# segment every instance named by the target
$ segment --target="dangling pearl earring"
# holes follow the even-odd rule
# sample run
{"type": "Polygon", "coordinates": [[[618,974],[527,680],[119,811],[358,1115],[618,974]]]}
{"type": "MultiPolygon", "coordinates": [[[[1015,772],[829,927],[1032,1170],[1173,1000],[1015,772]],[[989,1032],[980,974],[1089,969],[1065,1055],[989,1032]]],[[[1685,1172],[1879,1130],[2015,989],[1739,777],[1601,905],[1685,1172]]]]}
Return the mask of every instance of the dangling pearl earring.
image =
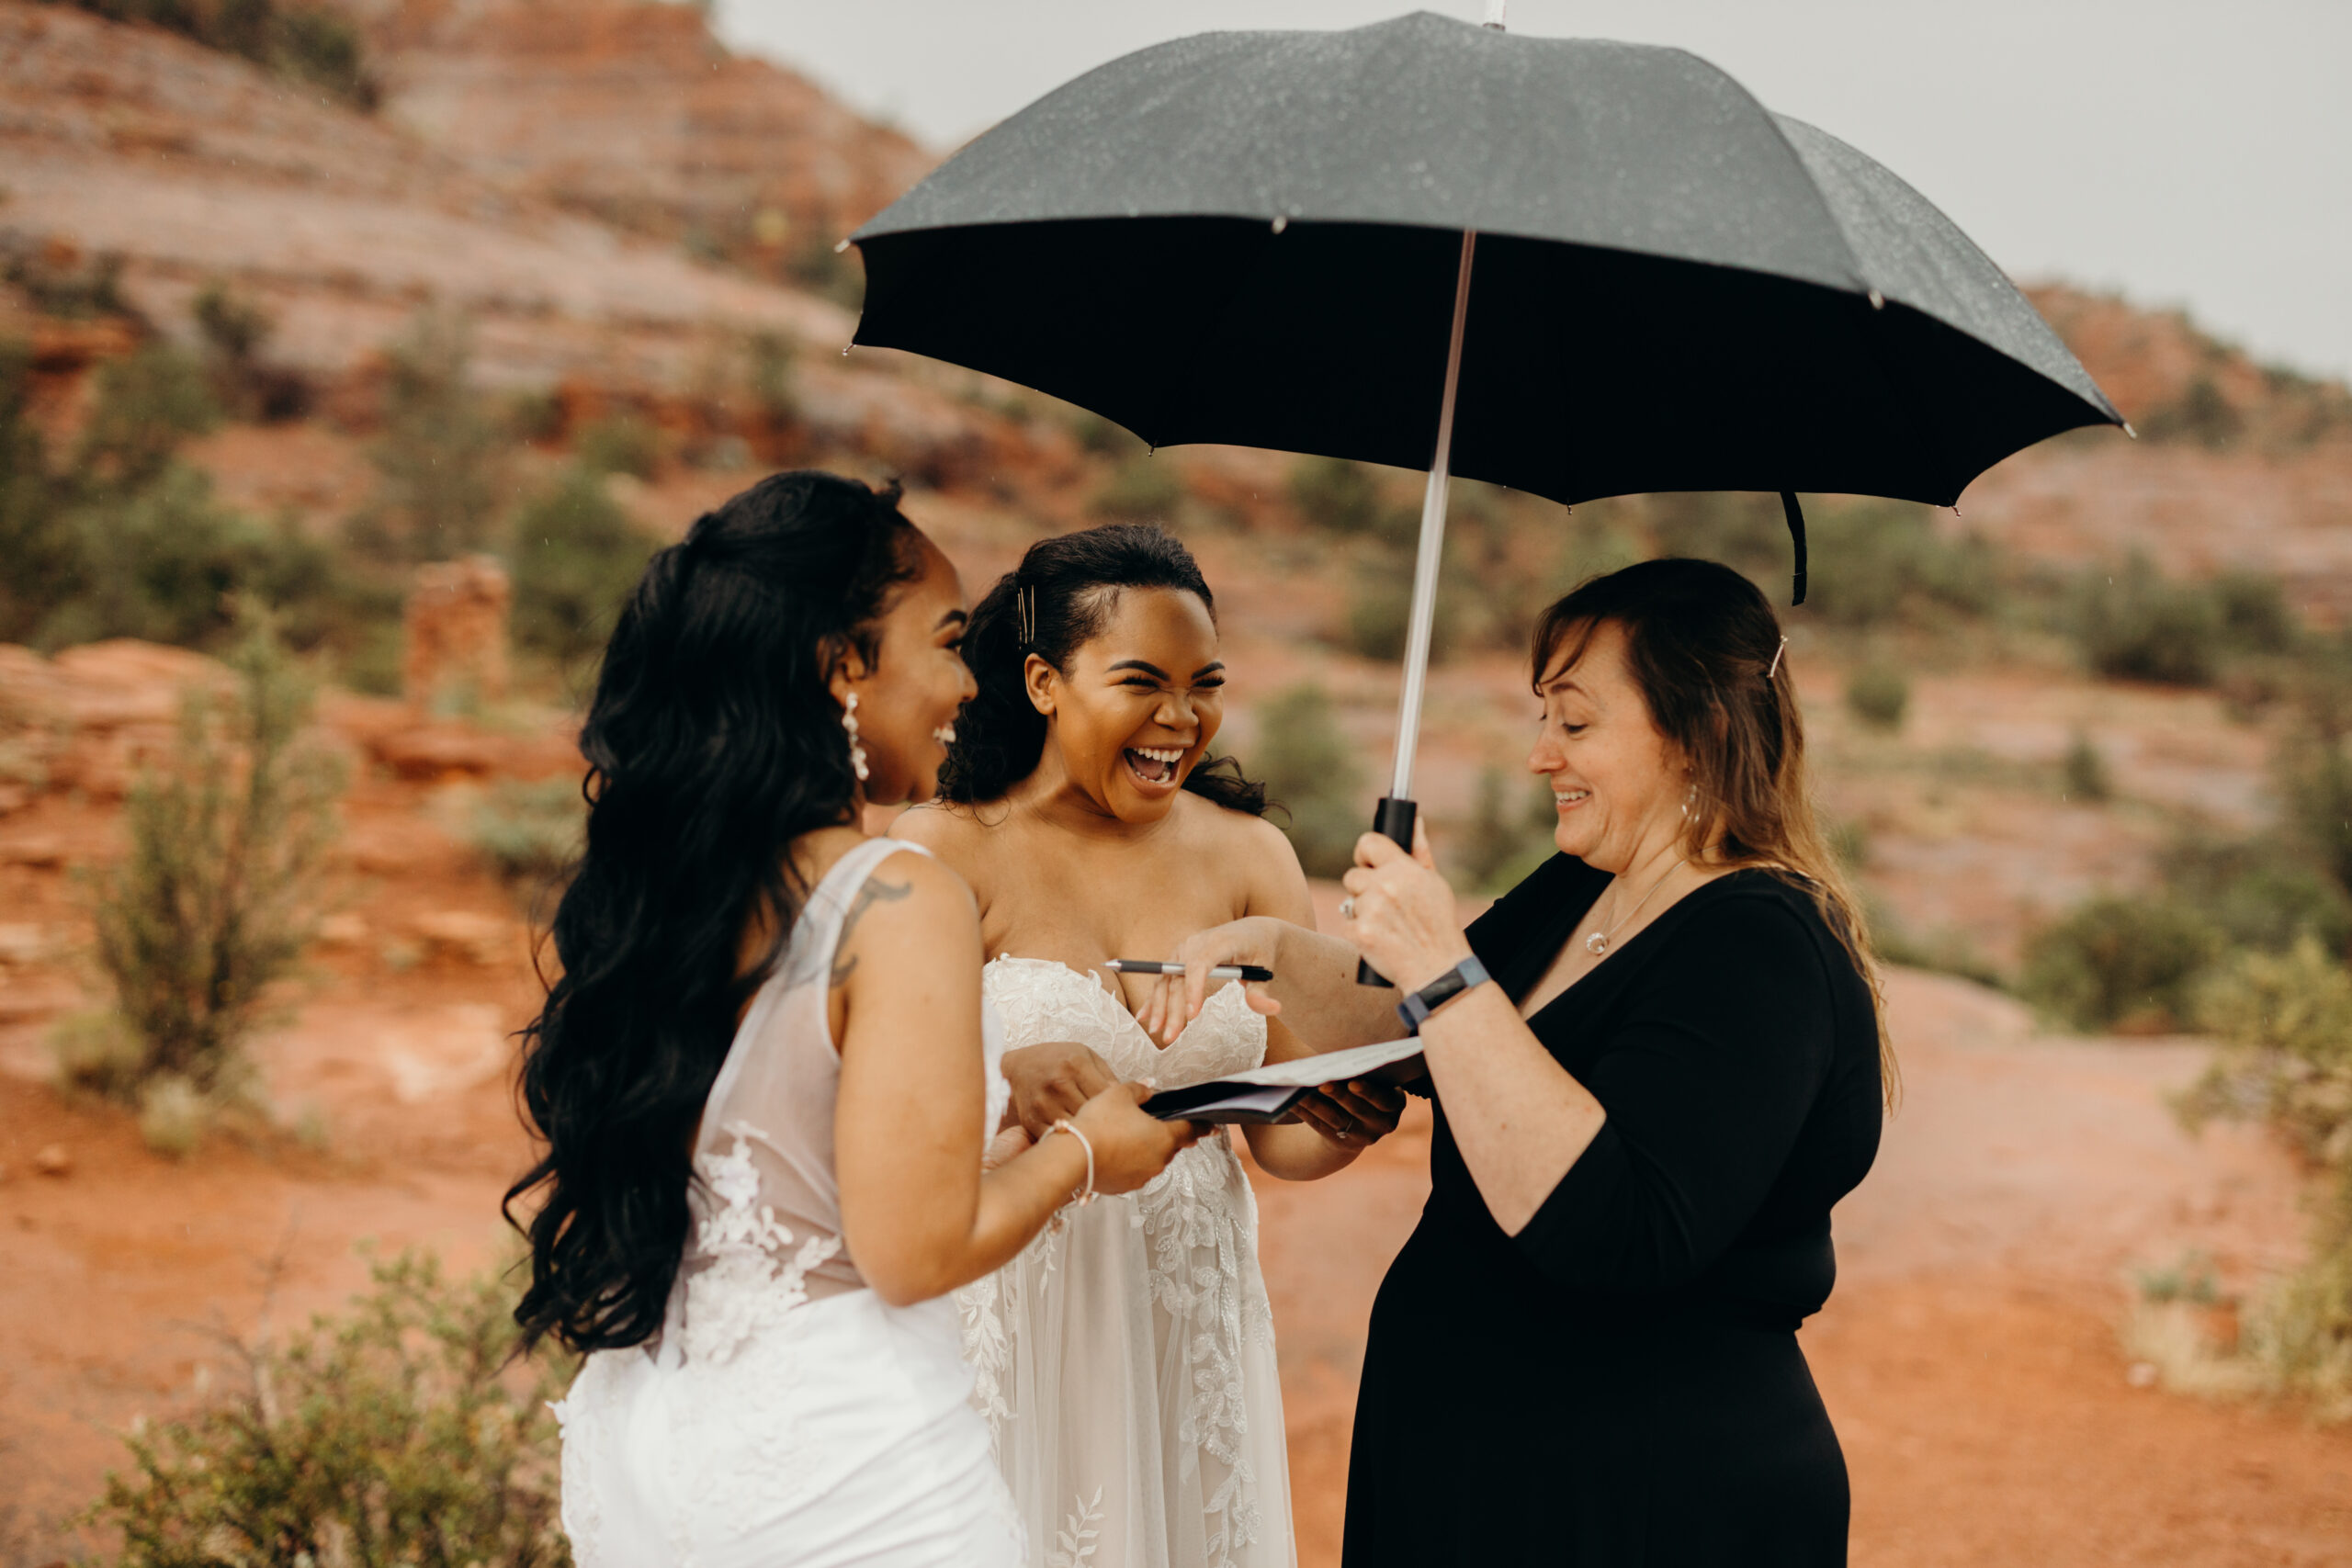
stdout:
{"type": "Polygon", "coordinates": [[[859,739],[859,725],[856,716],[858,696],[853,692],[846,695],[842,721],[848,741],[849,759],[855,776],[861,783],[868,779],[869,770],[865,753],[859,739]]]}
{"type": "Polygon", "coordinates": [[[1681,807],[1682,818],[1687,821],[1690,817],[1696,801],[1698,791],[1694,781],[1686,793],[1686,796],[1681,807]]]}

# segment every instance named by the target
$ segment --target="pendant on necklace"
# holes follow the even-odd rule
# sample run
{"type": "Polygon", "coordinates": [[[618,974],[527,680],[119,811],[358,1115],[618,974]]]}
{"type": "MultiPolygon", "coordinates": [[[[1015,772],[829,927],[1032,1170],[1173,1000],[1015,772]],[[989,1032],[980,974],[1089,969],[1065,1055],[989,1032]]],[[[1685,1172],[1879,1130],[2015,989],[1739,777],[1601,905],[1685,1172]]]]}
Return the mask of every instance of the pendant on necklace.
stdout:
{"type": "Polygon", "coordinates": [[[1585,945],[1589,953],[1597,956],[1605,954],[1609,946],[1609,937],[1601,931],[1596,931],[1588,934],[1585,940],[1585,945]]]}

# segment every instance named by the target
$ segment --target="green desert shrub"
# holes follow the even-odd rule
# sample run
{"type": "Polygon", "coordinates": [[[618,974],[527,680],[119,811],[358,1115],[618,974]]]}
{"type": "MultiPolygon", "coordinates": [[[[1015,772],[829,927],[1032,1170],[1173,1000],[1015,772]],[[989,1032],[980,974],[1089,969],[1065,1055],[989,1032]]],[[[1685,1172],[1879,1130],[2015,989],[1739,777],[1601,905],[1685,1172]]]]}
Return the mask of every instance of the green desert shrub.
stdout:
{"type": "Polygon", "coordinates": [[[1645,500],[1649,530],[1657,556],[1702,558],[1729,565],[1761,582],[1785,586],[1792,561],[1792,545],[1778,497],[1742,492],[1688,491],[1653,494],[1645,500]]]}
{"type": "Polygon", "coordinates": [[[1929,508],[1905,502],[1867,501],[1817,505],[1807,517],[1810,549],[1807,610],[1819,619],[1860,627],[1900,620],[1913,623],[1938,614],[1964,617],[1984,615],[1995,606],[1999,590],[1995,553],[1987,543],[1973,535],[1951,539],[1939,531],[1929,508]]]}
{"type": "Polygon", "coordinates": [[[474,808],[468,822],[468,839],[475,852],[504,881],[514,886],[543,885],[565,873],[582,852],[585,807],[578,780],[558,777],[536,782],[500,781],[474,808]]]}
{"type": "Polygon", "coordinates": [[[248,609],[243,636],[227,660],[233,681],[227,691],[199,689],[185,694],[177,740],[160,764],[141,773],[125,802],[126,852],[92,880],[96,958],[112,987],[117,1051],[85,1051],[61,1060],[61,1067],[81,1086],[135,1104],[148,1100],[150,1089],[174,1079],[188,1092],[227,1104],[246,1099],[251,1084],[243,1045],[263,1013],[271,984],[289,974],[315,928],[341,781],[341,765],[306,733],[313,693],[264,615],[248,609]]]}
{"type": "Polygon", "coordinates": [[[317,88],[352,107],[371,111],[378,103],[380,90],[368,69],[362,35],[353,20],[325,5],[287,5],[280,0],[73,0],[79,7],[118,21],[144,23],[175,32],[209,48],[241,56],[277,74],[317,88]]]}
{"type": "MultiPolygon", "coordinates": [[[[1346,605],[1345,645],[1353,652],[1369,659],[1396,660],[1403,657],[1408,641],[1414,565],[1410,553],[1381,549],[1353,563],[1351,592],[1346,605]]],[[[1463,615],[1463,589],[1458,573],[1442,575],[1432,616],[1430,652],[1432,661],[1442,660],[1454,649],[1463,615]]]]}
{"type": "Polygon", "coordinates": [[[1373,532],[1380,522],[1384,508],[1377,482],[1367,466],[1338,458],[1313,457],[1300,458],[1292,468],[1288,483],[1290,498],[1301,514],[1315,527],[1347,536],[1373,532]]]}
{"type": "Polygon", "coordinates": [[[2234,570],[2217,577],[2209,587],[2220,616],[2223,639],[2234,650],[2261,654],[2284,654],[2295,651],[2304,637],[2303,625],[2287,602],[2282,583],[2274,575],[2234,570]]]}
{"type": "Polygon", "coordinates": [[[1370,800],[1364,795],[1363,775],[1327,693],[1318,685],[1306,682],[1273,695],[1256,709],[1256,743],[1250,763],[1251,773],[1267,785],[1269,799],[1283,808],[1275,820],[1287,817],[1286,831],[1309,875],[1338,876],[1352,864],[1353,845],[1371,822],[1370,800]]]}
{"type": "Polygon", "coordinates": [[[1505,769],[1489,765],[1481,772],[1473,814],[1450,861],[1464,886],[1474,892],[1498,894],[1516,885],[1556,852],[1554,838],[1559,815],[1549,778],[1528,778],[1516,792],[1505,769]]]}
{"type": "Polygon", "coordinates": [[[1891,732],[1900,728],[1907,713],[1910,693],[1909,681],[1898,666],[1883,659],[1872,659],[1858,666],[1849,675],[1845,691],[1845,705],[1857,719],[1871,728],[1891,732]]]}
{"type": "Polygon", "coordinates": [[[2084,730],[2075,729],[2061,765],[2062,790],[2066,799],[2096,803],[2109,799],[2113,794],[2113,779],[2104,754],[2084,730]]]}
{"type": "Polygon", "coordinates": [[[2178,1108],[2192,1125],[2215,1115],[2261,1120],[2276,1128],[2324,1180],[2305,1263],[2261,1294],[2247,1314],[2245,1344],[2277,1385],[2315,1396],[2324,1416],[2352,1418],[2352,973],[2308,934],[2285,953],[2244,953],[2214,978],[2199,997],[2201,1021],[2220,1042],[2209,1071],[2183,1096],[2178,1108]]]}
{"type": "Polygon", "coordinates": [[[2352,1168],[2352,971],[2307,933],[2284,953],[2241,953],[2219,971],[2198,996],[2198,1020],[2221,1041],[2212,1065],[2185,1098],[2182,1108],[2193,1116],[2238,1115],[2262,1120],[2278,1129],[2306,1162],[2335,1170],[2352,1168]]]}
{"type": "Polygon", "coordinates": [[[1144,443],[1130,431],[1114,422],[1088,411],[1072,408],[1068,416],[1071,434],[1082,450],[1100,457],[1125,458],[1139,455],[1148,450],[1144,443]]]}
{"type": "Polygon", "coordinates": [[[659,542],[614,499],[599,473],[575,465],[555,488],[523,509],[514,520],[508,554],[513,587],[512,621],[516,642],[568,663],[596,651],[607,638],[620,609],[659,542]]]}
{"type": "Polygon", "coordinates": [[[247,421],[277,422],[300,417],[311,405],[311,388],[299,375],[266,360],[263,350],[276,325],[271,316],[250,295],[218,278],[209,281],[196,296],[191,313],[204,341],[206,367],[212,390],[221,408],[247,421]]]}
{"type": "Polygon", "coordinates": [[[2320,734],[2290,735],[2276,750],[2273,761],[2274,783],[2289,829],[2318,866],[2340,886],[2352,887],[2352,756],[2347,756],[2346,739],[2320,734]]]}
{"type": "Polygon", "coordinates": [[[379,554],[406,561],[447,559],[481,548],[498,508],[505,439],[487,399],[471,384],[471,331],[463,317],[435,309],[421,312],[388,350],[383,428],[368,454],[379,475],[377,494],[354,525],[354,539],[379,554]]]}
{"type": "Polygon", "coordinates": [[[245,1387],[191,1416],[130,1431],[129,1469],[111,1474],[85,1520],[121,1538],[119,1568],[208,1568],[216,1564],[360,1564],[406,1568],[563,1568],[571,1559],[560,1522],[559,1428],[548,1405],[570,1382],[571,1365],[548,1354],[518,1360],[512,1293],[494,1274],[452,1282],[430,1256],[410,1252],[372,1269],[373,1285],[337,1317],[321,1316],[280,1344],[244,1347],[245,1387]]]}
{"type": "Polygon", "coordinates": [[[660,433],[641,418],[627,412],[607,416],[581,432],[575,447],[579,466],[597,474],[624,473],[640,479],[653,479],[661,460],[660,433]]]}
{"type": "Polygon", "coordinates": [[[58,521],[73,558],[58,598],[30,634],[36,643],[52,647],[111,637],[130,637],[185,646],[210,646],[230,629],[232,602],[242,593],[289,608],[288,630],[307,643],[317,641],[346,615],[341,576],[331,547],[304,535],[289,522],[269,526],[218,503],[208,474],[175,461],[144,487],[127,495],[102,491],[66,511],[58,521]]]}
{"type": "Polygon", "coordinates": [[[2203,913],[2176,897],[2095,897],[2032,937],[2019,983],[2025,996],[2049,1015],[2077,1030],[2088,1032],[2122,1027],[2156,1032],[2181,1028],[2191,1018],[2194,991],[2222,951],[2222,934],[2203,913]]]}
{"type": "Polygon", "coordinates": [[[1092,499],[1090,508],[1100,516],[1139,521],[1170,521],[1184,497],[1183,483],[1169,463],[1146,453],[1121,462],[1092,499]]]}
{"type": "Polygon", "coordinates": [[[2333,953],[2352,948],[2352,896],[2290,834],[2276,832],[2236,838],[2193,828],[2177,834],[2158,854],[2158,870],[2170,895],[2199,911],[2220,930],[2230,946],[2267,953],[2283,952],[2307,935],[2333,953]]]}
{"type": "Polygon", "coordinates": [[[220,423],[223,412],[199,363],[171,345],[155,342],[101,367],[96,376],[94,400],[74,463],[85,488],[101,487],[120,493],[131,493],[156,479],[187,437],[209,432],[220,423]]]}
{"type": "Polygon", "coordinates": [[[753,333],[746,342],[745,374],[749,391],[761,416],[771,426],[787,425],[797,416],[798,407],[794,378],[797,353],[794,340],[777,332],[753,333]]]}
{"type": "Polygon", "coordinates": [[[2073,612],[2073,634],[2086,662],[2094,672],[2108,678],[2189,686],[2208,685],[2217,674],[2224,647],[2225,622],[2220,601],[2207,587],[2170,581],[2144,556],[2135,555],[2115,570],[2092,569],[2078,581],[2073,612]]]}

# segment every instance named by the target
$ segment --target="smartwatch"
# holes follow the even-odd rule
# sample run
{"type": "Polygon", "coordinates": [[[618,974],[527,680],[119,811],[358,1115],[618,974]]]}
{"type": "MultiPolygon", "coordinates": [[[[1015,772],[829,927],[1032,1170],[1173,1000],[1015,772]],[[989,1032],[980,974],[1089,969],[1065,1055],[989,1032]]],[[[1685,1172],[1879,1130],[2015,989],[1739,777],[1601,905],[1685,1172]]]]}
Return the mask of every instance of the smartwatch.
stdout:
{"type": "Polygon", "coordinates": [[[1460,994],[1490,980],[1490,975],[1479,958],[1473,953],[1421,988],[1406,996],[1396,1009],[1408,1035],[1417,1035],[1425,1021],[1439,1008],[1460,994]]]}

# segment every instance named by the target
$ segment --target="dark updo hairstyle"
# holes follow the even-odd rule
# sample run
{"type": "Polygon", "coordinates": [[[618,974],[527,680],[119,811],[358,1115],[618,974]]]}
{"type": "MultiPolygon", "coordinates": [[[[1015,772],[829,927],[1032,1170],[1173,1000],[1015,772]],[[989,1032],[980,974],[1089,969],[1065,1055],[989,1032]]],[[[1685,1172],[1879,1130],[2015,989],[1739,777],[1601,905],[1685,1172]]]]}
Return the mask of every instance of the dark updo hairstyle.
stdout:
{"type": "Polygon", "coordinates": [[[1681,852],[1694,863],[1723,867],[1760,867],[1780,875],[1811,897],[1869,983],[1878,1010],[1883,1078],[1891,1105],[1899,1078],[1887,1033],[1864,913],[1819,828],[1805,763],[1803,721],[1781,626],[1769,602],[1752,581],[1726,566],[1696,558],[1645,561],[1586,581],[1544,612],[1533,636],[1531,679],[1538,687],[1555,666],[1574,666],[1601,625],[1616,625],[1625,637],[1627,663],[1655,726],[1688,763],[1695,791],[1682,832],[1681,852]]]}
{"type": "Polygon", "coordinates": [[[525,1039],[519,1094],[546,1153],[505,1196],[510,1222],[518,1198],[545,1189],[526,1224],[532,1279],[514,1313],[528,1343],[549,1334],[575,1353],[637,1345],[658,1330],[688,1233],[693,1131],[734,1034],[736,1015],[779,953],[809,890],[792,864],[791,845],[808,831],[856,821],[856,781],[829,676],[849,649],[877,657],[876,622],[900,586],[922,573],[921,536],[898,510],[899,494],[825,473],[796,470],[769,477],[695,521],[682,542],[654,555],[614,628],[579,744],[587,761],[585,849],[551,922],[560,972],[525,1039]],[[754,922],[770,933],[768,961],[742,969],[741,944],[754,922]]]}
{"type": "MultiPolygon", "coordinates": [[[[1113,524],[1038,541],[1028,549],[1017,570],[1001,579],[976,608],[964,642],[964,655],[979,688],[956,719],[956,738],[938,781],[942,799],[963,804],[997,800],[1035,770],[1043,753],[1048,722],[1029,700],[1025,674],[1026,657],[1033,652],[1067,675],[1072,654],[1103,631],[1124,589],[1170,589],[1196,594],[1215,622],[1215,599],[1194,558],[1183,544],[1154,525],[1113,524]],[[1024,641],[1018,599],[1030,600],[1031,634],[1024,641]]],[[[1206,760],[1188,773],[1182,787],[1230,809],[1261,816],[1267,808],[1265,786],[1244,779],[1233,758],[1206,760]]]]}

